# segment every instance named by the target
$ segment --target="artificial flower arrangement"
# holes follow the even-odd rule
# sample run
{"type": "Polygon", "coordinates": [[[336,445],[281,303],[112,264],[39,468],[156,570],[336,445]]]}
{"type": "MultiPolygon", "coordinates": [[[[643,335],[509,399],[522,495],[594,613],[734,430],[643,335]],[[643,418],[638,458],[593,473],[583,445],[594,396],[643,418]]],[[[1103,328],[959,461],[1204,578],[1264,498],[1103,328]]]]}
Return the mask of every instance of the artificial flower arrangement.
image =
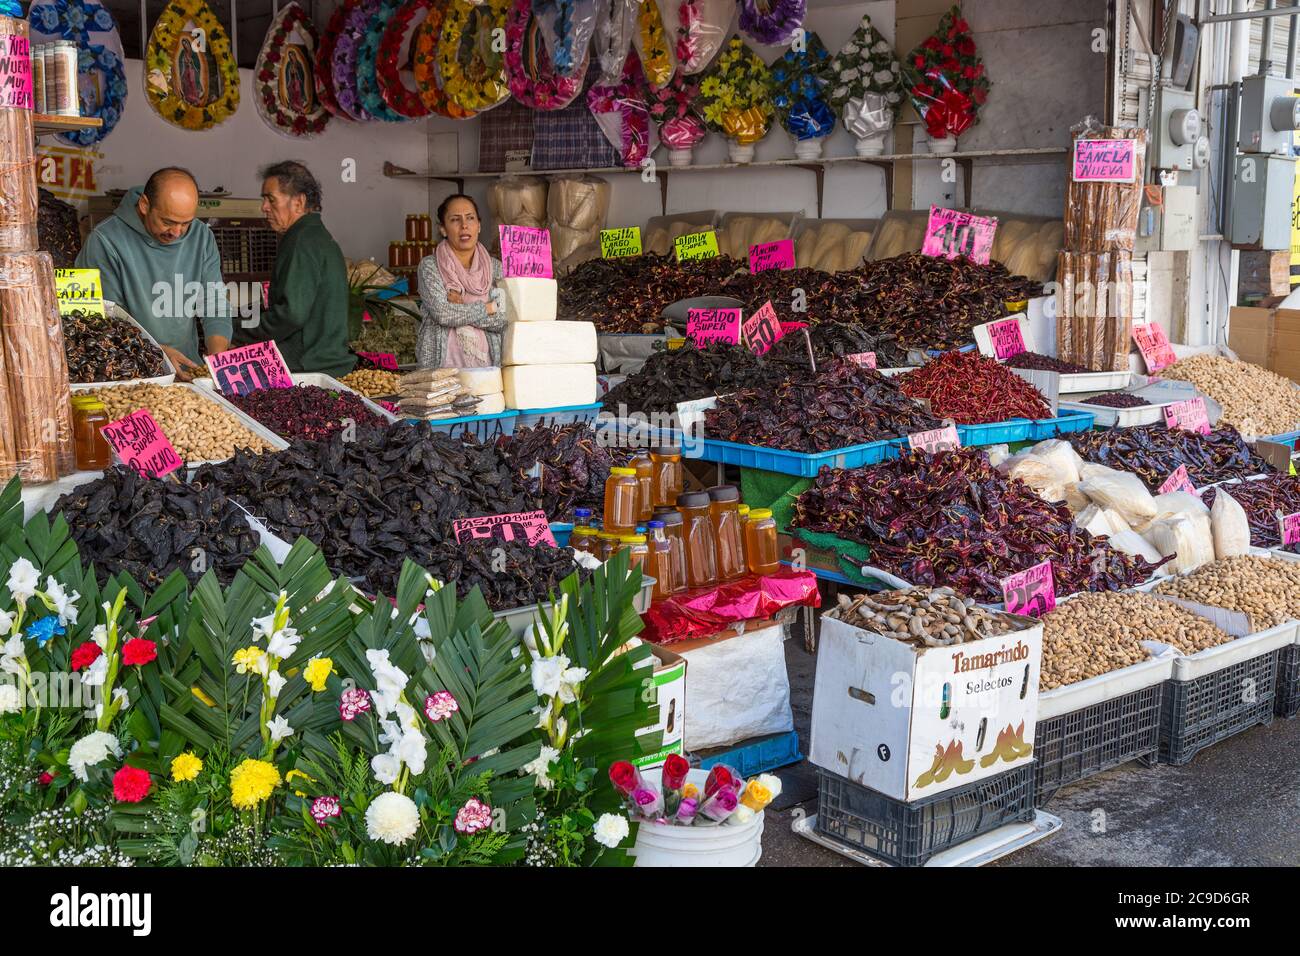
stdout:
{"type": "Polygon", "coordinates": [[[408,118],[389,106],[381,90],[378,72],[378,59],[384,33],[387,27],[396,17],[405,0],[380,0],[378,7],[367,23],[356,44],[356,68],[355,83],[359,105],[371,118],[386,122],[401,122],[408,118]]]}
{"type": "Polygon", "coordinates": [[[637,768],[627,761],[616,762],[609,769],[610,780],[623,799],[628,813],[632,818],[664,825],[708,827],[721,824],[746,825],[781,793],[781,781],[771,774],[761,774],[747,782],[731,767],[719,763],[710,768],[703,790],[687,780],[691,767],[684,757],[670,754],[661,768],[659,787],[647,781],[637,768]]]}
{"type": "Polygon", "coordinates": [[[258,111],[268,126],[280,133],[295,137],[309,137],[322,132],[331,116],[315,92],[315,59],[319,42],[315,28],[305,10],[297,2],[290,2],[281,8],[273,20],[260,50],[255,75],[258,111]],[[300,104],[286,101],[281,92],[287,85],[284,79],[290,66],[289,56],[299,59],[305,81],[300,104]],[[291,37],[299,41],[292,46],[306,50],[305,59],[300,58],[298,49],[289,50],[291,37]]]}
{"type": "Polygon", "coordinates": [[[539,34],[541,26],[531,0],[514,0],[507,16],[505,62],[508,84],[513,97],[524,105],[537,110],[552,110],[564,108],[581,92],[587,64],[585,55],[581,63],[582,69],[568,76],[562,75],[553,65],[539,34]]]}
{"type": "Polygon", "coordinates": [[[700,94],[700,81],[679,71],[666,86],[656,90],[650,90],[648,96],[650,118],[658,127],[660,140],[668,147],[670,163],[677,164],[689,163],[690,151],[704,138],[706,131],[704,125],[693,113],[693,104],[700,94]]]}
{"type": "MultiPolygon", "coordinates": [[[[709,128],[726,136],[737,146],[750,147],[768,133],[773,113],[771,73],[763,62],[737,35],[731,39],[711,70],[701,83],[697,111],[709,128]]],[[[739,156],[752,156],[752,148],[747,152],[739,156]]],[[[738,151],[733,150],[733,159],[738,151]]]]}
{"type": "Polygon", "coordinates": [[[655,131],[650,122],[650,115],[646,100],[646,84],[636,52],[630,51],[626,60],[623,73],[617,84],[600,82],[592,85],[587,92],[587,104],[606,138],[620,151],[621,165],[636,169],[657,145],[655,131]]]}
{"type": "Polygon", "coordinates": [[[610,0],[598,5],[592,44],[600,69],[600,79],[607,81],[616,81],[622,73],[629,51],[632,47],[633,37],[638,28],[638,18],[640,3],[636,0],[610,0]]]}
{"type": "Polygon", "coordinates": [[[734,8],[734,0],[682,0],[676,7],[676,28],[675,51],[679,72],[687,74],[696,74],[706,69],[721,48],[726,38],[726,33],[734,8]]]}
{"type": "Polygon", "coordinates": [[[859,153],[883,153],[883,136],[895,125],[903,96],[901,67],[889,43],[872,24],[869,16],[864,15],[860,24],[851,37],[832,60],[829,102],[841,118],[845,128],[859,140],[859,153]]]}
{"type": "Polygon", "coordinates": [[[773,102],[776,114],[782,125],[796,142],[796,153],[802,158],[819,155],[824,138],[834,132],[835,118],[827,99],[831,59],[816,33],[807,33],[801,49],[791,49],[772,65],[771,72],[774,87],[773,102]]]}
{"type": "Polygon", "coordinates": [[[441,25],[441,35],[437,41],[436,66],[441,86],[451,103],[464,109],[479,112],[500,104],[510,95],[502,54],[495,52],[484,36],[499,29],[504,31],[510,0],[492,0],[479,4],[464,0],[451,0],[441,25]]]}
{"type": "Polygon", "coordinates": [[[637,11],[636,30],[633,39],[634,47],[640,59],[646,80],[652,88],[661,87],[668,83],[677,67],[674,55],[674,43],[669,39],[660,8],[656,0],[642,0],[637,11]]]}
{"type": "Polygon", "coordinates": [[[561,77],[576,78],[580,84],[586,73],[589,57],[589,49],[597,20],[597,0],[531,0],[532,13],[538,19],[555,73],[561,77]]]}
{"type": "Polygon", "coordinates": [[[775,45],[785,43],[800,29],[806,14],[806,0],[740,0],[739,28],[761,45],[775,45]]]}
{"type": "Polygon", "coordinates": [[[933,142],[946,143],[943,149],[955,149],[955,139],[977,122],[979,109],[986,102],[990,86],[967,21],[961,17],[959,9],[954,6],[943,18],[935,32],[909,54],[904,64],[904,78],[907,91],[916,110],[925,122],[927,133],[933,142]]]}
{"type": "Polygon", "coordinates": [[[205,130],[224,121],[236,112],[240,97],[240,76],[231,49],[230,39],[216,15],[204,0],[172,0],[163,10],[151,33],[144,54],[144,84],[147,100],[164,121],[188,130],[205,130]],[[182,56],[202,63],[188,74],[200,86],[188,90],[177,66],[182,56]],[[203,31],[205,50],[200,51],[194,47],[194,39],[187,27],[190,23],[203,31]],[[209,74],[209,62],[215,68],[216,76],[209,74]]]}
{"type": "MultiPolygon", "coordinates": [[[[430,0],[429,9],[424,19],[415,30],[412,53],[412,68],[417,91],[420,99],[429,112],[455,119],[466,119],[475,115],[475,111],[461,106],[451,101],[444,88],[437,69],[438,47],[449,0],[430,0]]],[[[395,62],[403,53],[403,49],[400,44],[395,43],[389,47],[395,62]]]]}

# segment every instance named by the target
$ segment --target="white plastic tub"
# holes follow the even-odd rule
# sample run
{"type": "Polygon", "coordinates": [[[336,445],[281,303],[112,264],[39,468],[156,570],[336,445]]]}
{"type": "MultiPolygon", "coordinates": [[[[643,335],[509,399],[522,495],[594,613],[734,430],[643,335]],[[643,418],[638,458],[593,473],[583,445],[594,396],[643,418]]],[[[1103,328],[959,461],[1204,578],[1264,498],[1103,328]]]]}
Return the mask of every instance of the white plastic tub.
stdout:
{"type": "Polygon", "coordinates": [[[1093,414],[1095,427],[1131,427],[1158,423],[1163,421],[1164,415],[1163,409],[1170,403],[1158,404],[1128,408],[1121,408],[1092,404],[1085,401],[1063,401],[1059,404],[1062,410],[1081,411],[1093,414]]]}
{"type": "Polygon", "coordinates": [[[1171,654],[1163,657],[1150,657],[1145,661],[1055,689],[1040,691],[1038,706],[1038,722],[1042,722],[1061,715],[1075,712],[1104,701],[1114,699],[1163,682],[1171,678],[1173,674],[1175,655],[1171,654]]]}
{"type": "Polygon", "coordinates": [[[1093,372],[1061,375],[1060,379],[1059,394],[1065,394],[1123,390],[1129,386],[1132,373],[1126,370],[1113,372],[1093,372]]]}
{"type": "Polygon", "coordinates": [[[1295,643],[1297,639],[1297,621],[1291,620],[1276,626],[1188,656],[1175,658],[1172,679],[1176,681],[1189,681],[1224,669],[1238,663],[1255,658],[1295,643]]]}
{"type": "MultiPolygon", "coordinates": [[[[749,823],[739,825],[728,823],[710,826],[686,826],[664,825],[640,821],[636,842],[631,852],[637,867],[754,867],[761,857],[765,812],[759,812],[749,823]]],[[[707,770],[690,770],[687,781],[697,785],[702,791],[708,776],[707,770]]]]}

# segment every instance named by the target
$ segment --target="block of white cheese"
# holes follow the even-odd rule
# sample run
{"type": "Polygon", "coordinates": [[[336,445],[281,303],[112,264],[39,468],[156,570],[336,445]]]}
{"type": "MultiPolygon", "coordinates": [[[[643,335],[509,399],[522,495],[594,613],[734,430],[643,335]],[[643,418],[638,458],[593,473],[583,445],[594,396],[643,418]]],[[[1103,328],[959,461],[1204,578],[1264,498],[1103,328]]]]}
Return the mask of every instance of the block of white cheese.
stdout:
{"type": "Polygon", "coordinates": [[[527,365],[562,365],[596,363],[598,351],[596,328],[591,322],[557,321],[548,323],[528,322],[509,323],[505,331],[502,352],[502,366],[527,365]]]}
{"type": "Polygon", "coordinates": [[[464,368],[459,370],[458,379],[466,394],[477,396],[488,395],[502,392],[503,388],[500,368],[493,366],[478,368],[464,368]]]}
{"type": "Polygon", "coordinates": [[[476,415],[484,415],[497,414],[506,410],[505,399],[503,392],[498,392],[482,396],[480,402],[473,413],[476,415]]]}
{"type": "Polygon", "coordinates": [[[562,365],[532,365],[510,366],[503,370],[504,395],[507,407],[515,409],[530,409],[589,404],[597,401],[597,380],[595,364],[566,364],[562,365]]]}
{"type": "Polygon", "coordinates": [[[550,322],[557,319],[557,294],[558,284],[555,279],[532,277],[512,277],[501,280],[505,292],[507,320],[512,323],[519,322],[550,322]]]}

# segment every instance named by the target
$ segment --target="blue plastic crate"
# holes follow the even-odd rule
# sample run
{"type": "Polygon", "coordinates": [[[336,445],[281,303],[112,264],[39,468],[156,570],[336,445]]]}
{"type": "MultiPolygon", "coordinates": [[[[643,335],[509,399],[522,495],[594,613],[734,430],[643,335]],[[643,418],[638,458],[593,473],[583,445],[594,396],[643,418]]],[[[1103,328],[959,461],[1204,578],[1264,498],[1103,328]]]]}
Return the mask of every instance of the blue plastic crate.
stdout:
{"type": "Polygon", "coordinates": [[[748,778],[803,760],[797,733],[793,731],[752,738],[719,750],[710,750],[707,755],[700,758],[699,768],[707,770],[720,763],[728,765],[743,777],[748,778]]]}
{"type": "Polygon", "coordinates": [[[1058,435],[1091,430],[1095,423],[1095,413],[1077,410],[1063,412],[1055,418],[1033,421],[1030,440],[1041,441],[1057,437],[1058,435]]]}
{"type": "Polygon", "coordinates": [[[820,453],[807,454],[705,438],[694,443],[699,447],[699,460],[728,464],[808,478],[815,477],[823,466],[845,469],[874,464],[899,456],[899,449],[896,440],[886,440],[856,445],[820,453]]]}
{"type": "MultiPolygon", "coordinates": [[[[519,413],[513,410],[494,414],[437,420],[426,422],[432,430],[445,433],[454,436],[469,435],[484,443],[494,441],[498,436],[513,434],[519,413]]],[[[411,418],[406,420],[414,424],[424,420],[411,418]]]]}
{"type": "Polygon", "coordinates": [[[602,409],[602,404],[598,402],[592,404],[516,410],[518,416],[514,428],[530,428],[542,425],[555,426],[570,424],[576,422],[594,422],[602,409]]]}
{"type": "Polygon", "coordinates": [[[957,425],[962,447],[974,447],[1016,442],[1030,439],[1034,428],[1034,423],[1027,419],[1013,419],[1001,422],[971,425],[957,425]]]}
{"type": "Polygon", "coordinates": [[[1268,436],[1266,440],[1277,443],[1289,445],[1294,448],[1300,440],[1300,431],[1293,431],[1278,435],[1268,436]]]}

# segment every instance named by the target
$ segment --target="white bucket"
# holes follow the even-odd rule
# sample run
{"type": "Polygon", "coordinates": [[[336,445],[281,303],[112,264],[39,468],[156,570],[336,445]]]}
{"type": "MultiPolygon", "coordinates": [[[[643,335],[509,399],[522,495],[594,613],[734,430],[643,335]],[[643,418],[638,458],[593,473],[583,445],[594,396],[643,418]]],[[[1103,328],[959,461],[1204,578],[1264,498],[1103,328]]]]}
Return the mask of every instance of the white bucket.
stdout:
{"type": "Polygon", "coordinates": [[[884,153],[885,137],[884,133],[873,133],[856,140],[855,151],[858,156],[880,155],[884,153]]]}
{"type": "Polygon", "coordinates": [[[813,160],[821,158],[823,151],[825,138],[823,137],[795,142],[795,153],[797,158],[807,160],[813,160]]]}
{"type": "Polygon", "coordinates": [[[934,154],[949,154],[955,152],[957,147],[957,138],[949,136],[938,139],[931,138],[929,141],[930,152],[934,154]]]}
{"type": "MultiPolygon", "coordinates": [[[[765,812],[759,812],[748,824],[738,825],[726,823],[710,826],[688,826],[662,825],[644,821],[640,823],[636,842],[631,851],[637,867],[754,867],[761,856],[765,812]]],[[[691,770],[687,780],[702,789],[709,774],[707,770],[691,770]]]]}
{"type": "Polygon", "coordinates": [[[683,167],[692,165],[693,152],[693,148],[687,148],[683,149],[668,149],[668,158],[670,166],[677,167],[683,167]]]}
{"type": "Polygon", "coordinates": [[[733,141],[729,141],[728,146],[728,152],[731,162],[737,164],[747,164],[752,162],[755,152],[755,147],[752,145],[743,145],[733,141]]]}

